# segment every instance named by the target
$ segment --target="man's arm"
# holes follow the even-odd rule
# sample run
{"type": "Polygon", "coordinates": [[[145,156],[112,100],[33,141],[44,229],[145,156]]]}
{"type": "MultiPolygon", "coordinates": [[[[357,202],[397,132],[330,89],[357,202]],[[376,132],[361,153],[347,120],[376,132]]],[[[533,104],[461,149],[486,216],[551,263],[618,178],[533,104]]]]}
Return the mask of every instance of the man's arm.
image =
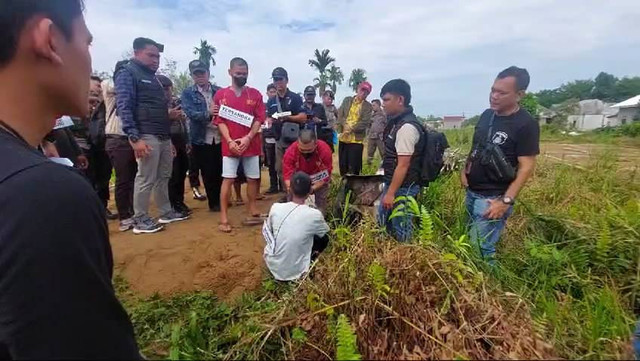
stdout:
{"type": "Polygon", "coordinates": [[[183,91],[181,96],[182,108],[189,120],[196,123],[200,123],[207,124],[211,122],[212,116],[208,109],[204,111],[197,111],[196,106],[191,95],[191,90],[188,88],[183,91]]]}
{"type": "Polygon", "coordinates": [[[288,191],[290,185],[290,179],[295,171],[296,171],[295,166],[295,156],[294,154],[296,150],[294,147],[288,147],[283,156],[282,165],[283,178],[285,182],[285,185],[288,191]]]}
{"type": "Polygon", "coordinates": [[[404,181],[410,165],[411,155],[397,155],[397,165],[394,171],[392,179],[384,199],[383,200],[383,204],[386,209],[391,209],[395,200],[395,195],[398,190],[401,186],[404,181]]]}
{"type": "Polygon", "coordinates": [[[509,187],[505,193],[505,196],[514,199],[517,197],[520,191],[527,181],[530,179],[534,172],[536,163],[536,156],[522,156],[518,158],[518,169],[516,179],[511,183],[509,187]]]}
{"type": "Polygon", "coordinates": [[[90,185],[73,172],[52,164],[47,163],[26,170],[2,183],[20,197],[1,195],[0,214],[6,216],[0,229],[0,239],[3,251],[0,255],[0,267],[3,271],[0,286],[0,334],[13,359],[140,359],[131,323],[125,311],[117,300],[111,281],[113,263],[103,208],[90,185]],[[17,209],[29,209],[31,219],[36,221],[36,226],[25,226],[23,211],[10,216],[17,209]],[[34,183],[39,185],[47,174],[47,187],[33,187],[34,183]]]}
{"type": "Polygon", "coordinates": [[[134,113],[136,98],[136,90],[133,76],[126,70],[120,70],[115,78],[116,98],[117,113],[121,120],[124,133],[128,136],[140,136],[135,120],[134,113]]]}

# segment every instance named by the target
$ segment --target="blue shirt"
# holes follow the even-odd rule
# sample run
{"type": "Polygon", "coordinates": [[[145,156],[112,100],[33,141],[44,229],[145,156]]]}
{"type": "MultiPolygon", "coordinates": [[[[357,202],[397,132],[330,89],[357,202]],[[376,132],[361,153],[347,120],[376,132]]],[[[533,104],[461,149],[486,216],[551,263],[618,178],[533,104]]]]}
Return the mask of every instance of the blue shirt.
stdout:
{"type": "Polygon", "coordinates": [[[282,112],[290,111],[292,115],[296,115],[304,111],[303,106],[303,101],[301,96],[287,89],[284,97],[279,97],[277,94],[276,97],[270,98],[267,103],[267,114],[270,118],[274,114],[278,112],[278,107],[277,100],[279,99],[281,107],[282,112]]]}

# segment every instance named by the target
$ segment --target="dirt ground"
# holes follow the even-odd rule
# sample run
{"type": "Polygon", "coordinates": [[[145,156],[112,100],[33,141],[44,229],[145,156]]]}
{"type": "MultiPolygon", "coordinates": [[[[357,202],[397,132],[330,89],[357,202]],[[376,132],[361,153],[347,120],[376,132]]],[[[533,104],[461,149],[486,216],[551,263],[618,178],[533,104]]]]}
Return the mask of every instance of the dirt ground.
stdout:
{"type": "MultiPolygon", "coordinates": [[[[235,229],[230,235],[218,231],[219,213],[210,213],[206,202],[194,201],[187,183],[185,201],[194,211],[192,217],[188,220],[167,225],[163,231],[147,235],[134,235],[131,231],[119,233],[117,221],[109,221],[110,236],[114,257],[116,272],[124,277],[135,292],[140,295],[147,296],[157,293],[164,295],[197,290],[210,290],[223,299],[231,299],[245,292],[259,287],[266,271],[262,257],[264,242],[261,235],[261,226],[244,227],[240,224],[247,215],[246,206],[234,206],[230,208],[230,220],[235,229]]],[[[259,210],[266,214],[277,197],[273,196],[259,202],[259,210]]],[[[243,198],[246,194],[246,190],[243,186],[243,198]]]]}
{"type": "Polygon", "coordinates": [[[592,157],[609,152],[615,152],[615,155],[618,157],[619,169],[624,170],[629,169],[640,168],[640,148],[627,146],[610,145],[602,144],[572,144],[550,143],[543,143],[541,146],[541,155],[546,158],[553,161],[566,163],[579,166],[587,164],[592,157]]]}

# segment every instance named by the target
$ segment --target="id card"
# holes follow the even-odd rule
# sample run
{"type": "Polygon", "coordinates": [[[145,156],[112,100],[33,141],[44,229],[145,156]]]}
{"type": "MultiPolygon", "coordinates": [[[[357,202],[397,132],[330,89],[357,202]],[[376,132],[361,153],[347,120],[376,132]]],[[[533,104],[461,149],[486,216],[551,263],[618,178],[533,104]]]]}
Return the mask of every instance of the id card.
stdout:
{"type": "Polygon", "coordinates": [[[225,105],[221,105],[219,109],[218,115],[223,118],[234,122],[241,125],[251,128],[254,118],[254,116],[237,110],[232,108],[225,105]]]}

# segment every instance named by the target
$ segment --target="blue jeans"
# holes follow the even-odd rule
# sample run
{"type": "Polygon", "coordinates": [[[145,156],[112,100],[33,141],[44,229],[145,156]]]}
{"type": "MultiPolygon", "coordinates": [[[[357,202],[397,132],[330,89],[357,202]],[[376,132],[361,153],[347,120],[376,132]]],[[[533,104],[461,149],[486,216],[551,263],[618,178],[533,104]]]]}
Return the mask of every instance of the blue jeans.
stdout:
{"type": "Polygon", "coordinates": [[[487,219],[484,215],[489,206],[489,200],[500,198],[500,196],[484,196],[467,190],[466,199],[466,206],[469,217],[469,221],[471,244],[479,248],[482,256],[490,261],[492,261],[496,251],[495,247],[506,224],[506,221],[513,211],[513,207],[511,205],[501,219],[487,219]]]}
{"type": "Polygon", "coordinates": [[[640,320],[638,320],[636,324],[636,327],[634,332],[634,336],[632,342],[636,360],[640,360],[640,320]]]}
{"type": "MultiPolygon", "coordinates": [[[[380,225],[385,227],[388,233],[390,233],[394,238],[400,242],[408,242],[412,237],[414,225],[413,224],[413,218],[419,215],[414,215],[406,214],[402,216],[396,217],[390,220],[389,219],[395,207],[405,202],[401,201],[396,203],[392,209],[386,210],[381,203],[378,210],[378,221],[380,225]]],[[[395,195],[396,197],[403,196],[409,196],[416,197],[420,190],[420,185],[411,185],[411,186],[399,188],[395,195]]],[[[385,183],[382,195],[383,198],[385,196],[390,185],[385,183]]]]}

